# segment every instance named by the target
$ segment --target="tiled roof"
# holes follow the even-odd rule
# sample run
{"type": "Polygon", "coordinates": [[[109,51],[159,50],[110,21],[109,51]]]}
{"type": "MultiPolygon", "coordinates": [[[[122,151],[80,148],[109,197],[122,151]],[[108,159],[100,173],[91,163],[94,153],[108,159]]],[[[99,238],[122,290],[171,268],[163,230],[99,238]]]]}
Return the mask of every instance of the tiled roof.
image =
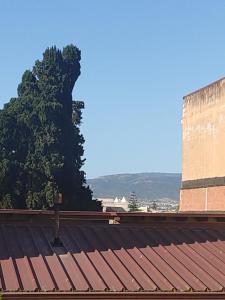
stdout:
{"type": "Polygon", "coordinates": [[[54,227],[52,216],[47,215],[43,218],[37,220],[21,215],[20,219],[5,217],[0,212],[0,288],[6,295],[11,292],[56,293],[68,292],[73,293],[135,293],[140,292],[173,294],[180,293],[205,293],[223,293],[225,289],[225,236],[224,223],[194,222],[158,222],[154,222],[143,224],[139,223],[109,224],[105,222],[80,222],[64,216],[61,223],[60,236],[63,247],[53,247],[52,242],[54,238],[54,227]]]}

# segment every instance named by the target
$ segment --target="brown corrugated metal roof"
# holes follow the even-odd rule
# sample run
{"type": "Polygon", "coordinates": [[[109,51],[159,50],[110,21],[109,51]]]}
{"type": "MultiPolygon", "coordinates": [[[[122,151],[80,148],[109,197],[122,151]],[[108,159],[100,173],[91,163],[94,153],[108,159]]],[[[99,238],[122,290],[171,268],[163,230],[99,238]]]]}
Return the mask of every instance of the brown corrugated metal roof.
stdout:
{"type": "Polygon", "coordinates": [[[0,212],[0,288],[6,296],[15,295],[22,297],[44,293],[51,294],[68,293],[68,299],[75,295],[105,295],[111,295],[119,294],[121,297],[126,294],[143,294],[155,295],[155,299],[160,295],[188,295],[221,295],[225,296],[225,235],[223,214],[204,215],[188,214],[160,214],[156,215],[148,214],[140,214],[61,213],[60,237],[63,247],[53,247],[52,242],[54,238],[54,228],[52,212],[26,212],[8,211],[0,212]],[[124,224],[93,223],[94,219],[107,220],[112,218],[124,220],[124,224]],[[143,223],[134,224],[135,217],[144,219],[158,218],[157,222],[143,223]],[[92,222],[79,223],[78,218],[84,219],[91,218],[92,222]],[[34,215],[43,216],[39,219],[29,217],[34,215]],[[211,223],[213,217],[220,218],[215,222],[211,223]],[[127,222],[130,217],[131,223],[127,222]]]}

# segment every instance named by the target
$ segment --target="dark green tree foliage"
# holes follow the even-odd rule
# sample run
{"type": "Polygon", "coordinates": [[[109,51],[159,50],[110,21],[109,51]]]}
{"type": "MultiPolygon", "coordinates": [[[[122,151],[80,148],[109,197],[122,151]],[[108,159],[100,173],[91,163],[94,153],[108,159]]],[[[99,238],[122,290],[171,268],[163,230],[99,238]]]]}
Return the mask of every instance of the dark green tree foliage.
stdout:
{"type": "Polygon", "coordinates": [[[157,210],[158,207],[157,206],[156,200],[155,202],[154,200],[151,206],[151,207],[153,210],[157,210]]]}
{"type": "Polygon", "coordinates": [[[32,71],[25,71],[21,82],[18,87],[18,97],[10,100],[0,112],[0,207],[7,208],[23,208],[42,209],[52,207],[54,196],[57,192],[63,193],[63,210],[101,210],[101,205],[92,199],[92,193],[85,181],[85,174],[81,169],[84,163],[82,157],[84,152],[83,147],[84,139],[79,128],[82,117],[83,101],[72,101],[72,91],[80,73],[80,63],[81,55],[80,50],[73,45],[69,45],[61,51],[55,47],[49,48],[44,52],[42,60],[36,62],[32,71]]]}
{"type": "Polygon", "coordinates": [[[129,203],[128,205],[129,211],[136,211],[140,210],[138,208],[138,202],[137,197],[135,192],[132,192],[130,195],[129,199],[129,203]]]}

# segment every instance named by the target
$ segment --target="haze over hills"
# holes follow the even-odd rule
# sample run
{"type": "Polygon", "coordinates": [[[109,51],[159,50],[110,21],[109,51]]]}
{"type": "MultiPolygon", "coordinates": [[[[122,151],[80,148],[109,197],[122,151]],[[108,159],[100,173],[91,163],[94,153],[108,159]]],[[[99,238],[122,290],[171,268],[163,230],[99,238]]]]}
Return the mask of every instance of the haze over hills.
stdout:
{"type": "Polygon", "coordinates": [[[179,192],[181,181],[181,173],[137,173],[135,174],[122,174],[103,176],[96,178],[87,180],[87,182],[90,186],[93,191],[94,197],[98,197],[97,198],[122,196],[129,197],[130,193],[134,191],[139,199],[148,200],[155,200],[165,198],[173,199],[179,201],[179,192]]]}

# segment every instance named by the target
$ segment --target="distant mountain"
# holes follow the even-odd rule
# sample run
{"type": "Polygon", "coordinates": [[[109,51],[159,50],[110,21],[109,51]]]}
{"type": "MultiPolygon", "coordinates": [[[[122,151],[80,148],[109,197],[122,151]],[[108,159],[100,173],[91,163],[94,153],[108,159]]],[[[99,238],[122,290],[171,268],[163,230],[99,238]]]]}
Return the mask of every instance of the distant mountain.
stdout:
{"type": "Polygon", "coordinates": [[[120,197],[124,196],[128,197],[133,190],[139,199],[152,200],[160,199],[165,198],[169,198],[175,200],[179,200],[179,192],[181,181],[181,174],[177,173],[138,173],[136,174],[123,174],[103,176],[93,179],[86,180],[90,186],[93,191],[95,197],[114,197],[118,196],[120,197]]]}

